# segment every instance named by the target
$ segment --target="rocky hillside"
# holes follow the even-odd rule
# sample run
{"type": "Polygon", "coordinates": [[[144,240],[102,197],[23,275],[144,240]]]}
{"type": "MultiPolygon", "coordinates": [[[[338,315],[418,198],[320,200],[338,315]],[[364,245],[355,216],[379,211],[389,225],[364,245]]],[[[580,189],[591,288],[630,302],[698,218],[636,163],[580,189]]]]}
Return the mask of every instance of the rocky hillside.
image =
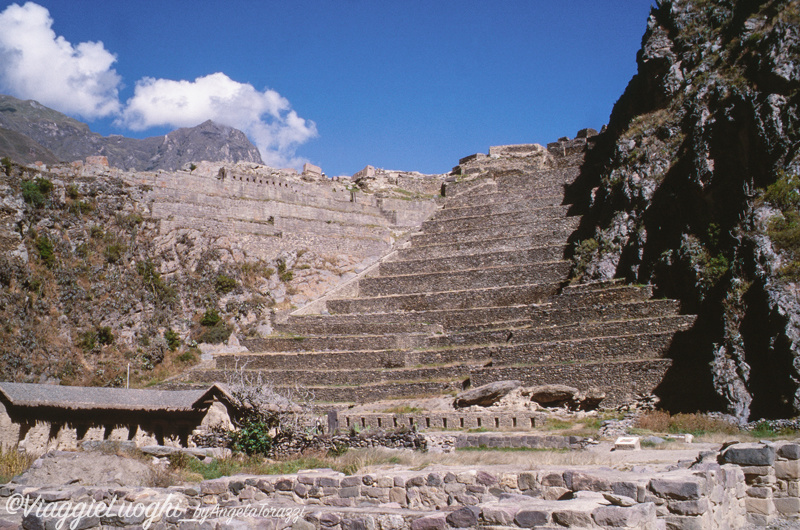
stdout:
{"type": "Polygon", "coordinates": [[[173,170],[201,160],[263,163],[258,151],[241,131],[209,121],[192,128],[184,128],[173,131],[164,136],[134,139],[116,135],[105,137],[91,131],[87,125],[31,100],[23,101],[10,96],[0,95],[0,155],[21,163],[31,163],[38,160],[47,163],[80,161],[89,156],[106,156],[111,166],[130,170],[145,171],[160,169],[173,170]]]}
{"type": "Polygon", "coordinates": [[[726,410],[740,418],[783,417],[800,414],[800,304],[797,297],[800,265],[800,3],[796,0],[663,1],[653,8],[638,56],[638,71],[615,106],[606,132],[601,136],[572,192],[585,199],[580,209],[587,213],[574,240],[574,276],[584,280],[620,277],[635,283],[654,283],[661,295],[682,300],[685,311],[700,315],[696,325],[673,343],[674,365],[660,389],[664,403],[676,408],[726,410]]]}
{"type": "Polygon", "coordinates": [[[204,350],[237,351],[238,338],[269,336],[274,315],[307,302],[357,274],[390,249],[409,227],[418,225],[437,207],[432,195],[441,188],[441,176],[395,175],[394,182],[413,181],[417,188],[392,187],[367,193],[338,182],[252,164],[215,164],[199,161],[193,171],[127,172],[99,164],[53,166],[45,171],[4,161],[0,169],[0,380],[122,386],[130,363],[132,384],[140,385],[183,370],[198,360],[204,350]]]}

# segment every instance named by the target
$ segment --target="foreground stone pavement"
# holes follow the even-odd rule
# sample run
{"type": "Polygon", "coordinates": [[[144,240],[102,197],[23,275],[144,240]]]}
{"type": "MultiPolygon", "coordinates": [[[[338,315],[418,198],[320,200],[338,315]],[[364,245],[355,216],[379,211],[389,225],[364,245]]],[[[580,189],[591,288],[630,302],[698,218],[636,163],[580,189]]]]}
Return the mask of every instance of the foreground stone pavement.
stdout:
{"type": "Polygon", "coordinates": [[[671,465],[630,465],[625,470],[593,466],[560,467],[548,466],[526,471],[510,466],[461,467],[436,465],[422,470],[390,470],[349,476],[329,470],[311,470],[283,476],[236,475],[189,485],[158,488],[115,486],[28,486],[23,476],[0,488],[1,528],[54,528],[65,512],[54,512],[59,506],[94,505],[97,515],[66,518],[65,523],[75,522],[74,528],[97,528],[101,527],[198,529],[203,528],[403,529],[490,528],[581,528],[706,529],[741,528],[747,524],[766,525],[778,517],[795,518],[800,514],[800,443],[780,442],[735,444],[718,451],[701,451],[695,460],[683,460],[671,465]],[[25,498],[39,506],[24,515],[19,503],[25,498]]]}

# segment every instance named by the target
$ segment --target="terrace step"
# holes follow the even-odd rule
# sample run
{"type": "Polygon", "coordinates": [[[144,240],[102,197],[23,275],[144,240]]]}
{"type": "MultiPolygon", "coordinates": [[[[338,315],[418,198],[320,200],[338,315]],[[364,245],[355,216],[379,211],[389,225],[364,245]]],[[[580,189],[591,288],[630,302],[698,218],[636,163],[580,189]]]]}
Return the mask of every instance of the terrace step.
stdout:
{"type": "Polygon", "coordinates": [[[379,267],[379,274],[388,276],[418,273],[451,271],[503,266],[525,265],[530,266],[535,263],[550,262],[562,260],[566,247],[565,245],[532,248],[527,248],[495,252],[488,251],[486,252],[425,259],[389,261],[382,262],[379,267]]]}
{"type": "Polygon", "coordinates": [[[492,366],[538,364],[545,363],[613,361],[625,358],[630,359],[646,359],[660,357],[668,350],[674,335],[674,330],[657,333],[645,333],[633,335],[581,338],[529,344],[499,348],[492,356],[492,366]]]}
{"type": "Polygon", "coordinates": [[[585,321],[564,325],[541,327],[535,322],[527,321],[527,326],[474,332],[458,332],[429,337],[425,341],[428,348],[475,344],[502,343],[512,345],[578,339],[580,338],[666,332],[686,329],[692,325],[697,317],[693,315],[672,315],[652,318],[639,318],[623,320],[608,320],[586,323],[585,321]]]}
{"type": "Polygon", "coordinates": [[[424,311],[516,306],[524,304],[541,303],[557,292],[558,286],[553,283],[535,283],[535,284],[494,287],[436,292],[403,294],[349,299],[326,300],[327,309],[332,313],[386,313],[392,311],[424,311]]]}
{"type": "Polygon", "coordinates": [[[567,217],[565,218],[555,218],[539,221],[501,226],[478,227],[470,229],[454,231],[446,233],[422,233],[411,236],[409,240],[412,245],[428,245],[449,243],[482,241],[504,237],[532,236],[537,235],[542,239],[534,239],[534,246],[542,246],[556,242],[565,242],[569,236],[577,227],[580,221],[579,217],[567,217]],[[557,239],[552,239],[557,233],[557,239]]]}
{"type": "Polygon", "coordinates": [[[449,201],[446,201],[444,208],[435,213],[433,220],[439,221],[459,218],[492,215],[510,212],[530,210],[546,207],[553,207],[561,205],[563,200],[563,194],[560,193],[549,196],[528,198],[518,197],[511,198],[510,202],[497,202],[493,203],[468,206],[459,206],[451,207],[449,201]]]}
{"type": "Polygon", "coordinates": [[[537,326],[560,326],[591,322],[614,320],[627,320],[675,315],[680,311],[680,305],[679,301],[662,299],[663,300],[649,300],[626,302],[602,305],[580,305],[572,306],[558,302],[531,308],[527,313],[528,318],[537,326]]]}
{"type": "Polygon", "coordinates": [[[290,332],[302,335],[345,335],[368,334],[378,335],[385,334],[418,333],[431,334],[444,332],[441,325],[423,320],[412,321],[403,315],[396,313],[383,313],[368,315],[304,315],[290,316],[287,322],[274,324],[274,329],[278,332],[290,332]]]}
{"type": "Polygon", "coordinates": [[[460,329],[466,327],[482,328],[491,325],[502,325],[506,322],[514,322],[520,319],[528,321],[529,305],[511,305],[498,307],[484,307],[464,309],[448,309],[413,311],[399,313],[395,312],[352,314],[314,315],[303,315],[291,316],[286,324],[276,326],[278,330],[291,330],[301,333],[318,333],[335,334],[341,329],[353,332],[360,330],[371,333],[383,326],[395,326],[398,318],[405,319],[404,324],[410,326],[425,326],[432,330],[432,334],[442,332],[446,329],[460,329]]]}
{"type": "MultiPolygon", "coordinates": [[[[315,370],[297,369],[264,370],[260,369],[247,370],[248,373],[260,375],[262,380],[277,386],[296,386],[307,387],[318,384],[322,381],[331,386],[356,386],[380,383],[395,383],[412,382],[424,380],[444,382],[456,382],[460,384],[469,377],[470,366],[462,364],[457,365],[419,368],[371,369],[354,370],[349,368],[341,369],[319,369],[315,370]]],[[[201,377],[207,378],[207,381],[216,380],[225,373],[208,369],[201,377]]]]}
{"type": "Polygon", "coordinates": [[[421,229],[425,233],[449,232],[496,226],[504,226],[512,224],[530,223],[557,218],[565,218],[569,206],[549,206],[533,209],[514,210],[509,212],[468,216],[448,219],[440,219],[436,218],[423,222],[421,229]]]}
{"type": "Polygon", "coordinates": [[[215,357],[217,369],[280,370],[292,370],[302,366],[310,366],[317,370],[342,369],[357,371],[364,369],[384,369],[421,367],[455,363],[484,365],[489,363],[493,354],[499,349],[497,345],[479,345],[467,347],[407,350],[369,350],[313,352],[278,352],[223,354],[215,357]]]}
{"type": "Polygon", "coordinates": [[[544,243],[538,245],[533,243],[543,238],[542,234],[535,234],[512,237],[502,237],[464,242],[456,242],[446,241],[442,243],[427,245],[411,246],[398,249],[393,261],[409,261],[425,259],[433,259],[458,256],[464,256],[489,252],[496,252],[513,251],[519,249],[526,249],[554,247],[566,248],[564,238],[551,235],[550,240],[545,239],[544,243]]]}
{"type": "Polygon", "coordinates": [[[577,363],[569,364],[543,364],[507,367],[489,367],[473,369],[470,374],[470,382],[473,387],[481,386],[492,382],[513,379],[522,381],[526,385],[541,385],[556,382],[581,389],[600,388],[607,394],[602,406],[614,406],[634,400],[641,396],[649,394],[661,382],[672,363],[672,359],[647,359],[645,360],[625,360],[614,362],[577,363]]]}
{"type": "Polygon", "coordinates": [[[417,334],[385,334],[379,335],[369,334],[353,335],[315,336],[274,337],[251,339],[243,339],[239,342],[251,352],[288,352],[311,351],[364,350],[408,349],[427,345],[427,335],[417,334]]]}
{"type": "Polygon", "coordinates": [[[649,300],[652,295],[652,287],[648,286],[621,285],[605,288],[597,288],[589,290],[563,290],[558,296],[553,298],[552,302],[556,305],[567,307],[606,305],[649,300]]]}
{"type": "Polygon", "coordinates": [[[459,290],[482,288],[489,288],[500,285],[505,286],[558,282],[565,279],[571,267],[571,263],[566,261],[540,262],[534,267],[527,265],[516,265],[455,271],[433,272],[392,276],[380,276],[361,279],[359,283],[359,296],[365,297],[459,290]]]}
{"type": "Polygon", "coordinates": [[[493,190],[487,188],[484,192],[472,194],[466,193],[453,196],[450,193],[450,186],[447,187],[445,204],[445,208],[467,207],[510,202],[522,199],[538,199],[564,196],[564,189],[563,185],[548,186],[536,186],[524,190],[520,190],[514,195],[509,195],[508,191],[498,191],[496,185],[493,190]]]}

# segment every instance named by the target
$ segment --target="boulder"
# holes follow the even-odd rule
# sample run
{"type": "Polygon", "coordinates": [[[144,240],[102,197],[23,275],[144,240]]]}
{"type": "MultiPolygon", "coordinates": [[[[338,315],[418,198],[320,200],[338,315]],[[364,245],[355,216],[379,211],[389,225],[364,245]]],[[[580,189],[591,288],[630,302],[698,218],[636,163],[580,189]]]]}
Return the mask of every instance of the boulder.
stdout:
{"type": "Polygon", "coordinates": [[[455,407],[466,407],[474,405],[485,406],[489,406],[497,402],[513,390],[521,386],[521,381],[515,380],[509,380],[505,381],[499,381],[491,383],[469,390],[462,392],[455,397],[455,407]]]}
{"type": "Polygon", "coordinates": [[[554,405],[575,402],[580,394],[577,388],[559,384],[550,384],[531,387],[527,392],[530,396],[531,400],[543,405],[554,405]]]}

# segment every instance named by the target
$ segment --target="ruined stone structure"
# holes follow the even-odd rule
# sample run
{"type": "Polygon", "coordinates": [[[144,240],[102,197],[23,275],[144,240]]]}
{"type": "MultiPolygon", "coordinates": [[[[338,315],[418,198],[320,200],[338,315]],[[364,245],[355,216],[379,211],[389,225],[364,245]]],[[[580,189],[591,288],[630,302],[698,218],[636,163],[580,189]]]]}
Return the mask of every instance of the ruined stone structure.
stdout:
{"type": "Polygon", "coordinates": [[[0,449],[5,450],[17,447],[31,454],[40,454],[50,450],[74,450],[83,442],[104,440],[134,443],[139,446],[155,444],[182,447],[189,446],[192,432],[218,426],[232,428],[231,417],[236,413],[231,398],[224,388],[214,385],[207,389],[175,391],[110,388],[92,388],[51,385],[1,382],[0,387],[0,449]]]}
{"type": "Polygon", "coordinates": [[[169,173],[124,173],[119,176],[136,185],[145,186],[150,190],[146,197],[151,203],[151,215],[160,221],[160,232],[164,234],[177,229],[195,229],[212,236],[229,235],[236,240],[236,246],[247,250],[251,259],[273,260],[282,252],[306,248],[321,254],[347,254],[358,258],[377,257],[389,251],[393,241],[393,230],[418,226],[437,206],[431,198],[412,201],[362,194],[354,202],[345,186],[328,181],[304,181],[285,172],[263,167],[226,166],[222,168],[204,162],[196,171],[169,173]]]}
{"type": "Polygon", "coordinates": [[[610,282],[566,286],[571,266],[565,259],[568,238],[580,220],[572,216],[564,190],[577,176],[590,139],[584,136],[573,140],[564,139],[545,148],[537,145],[492,147],[490,154],[463,158],[444,190],[444,205],[405,243],[349,285],[300,310],[275,327],[284,335],[241,341],[250,353],[215,356],[216,368],[189,373],[185,379],[196,383],[221,380],[223,371],[246,365],[246,370],[258,370],[279,386],[310,388],[321,401],[368,401],[387,397],[441,394],[502,379],[516,379],[528,384],[561,383],[580,388],[601,387],[608,394],[604,404],[613,405],[653,392],[663,380],[672,361],[666,357],[675,333],[692,325],[694,316],[681,315],[674,300],[651,300],[650,288],[610,282]]]}

